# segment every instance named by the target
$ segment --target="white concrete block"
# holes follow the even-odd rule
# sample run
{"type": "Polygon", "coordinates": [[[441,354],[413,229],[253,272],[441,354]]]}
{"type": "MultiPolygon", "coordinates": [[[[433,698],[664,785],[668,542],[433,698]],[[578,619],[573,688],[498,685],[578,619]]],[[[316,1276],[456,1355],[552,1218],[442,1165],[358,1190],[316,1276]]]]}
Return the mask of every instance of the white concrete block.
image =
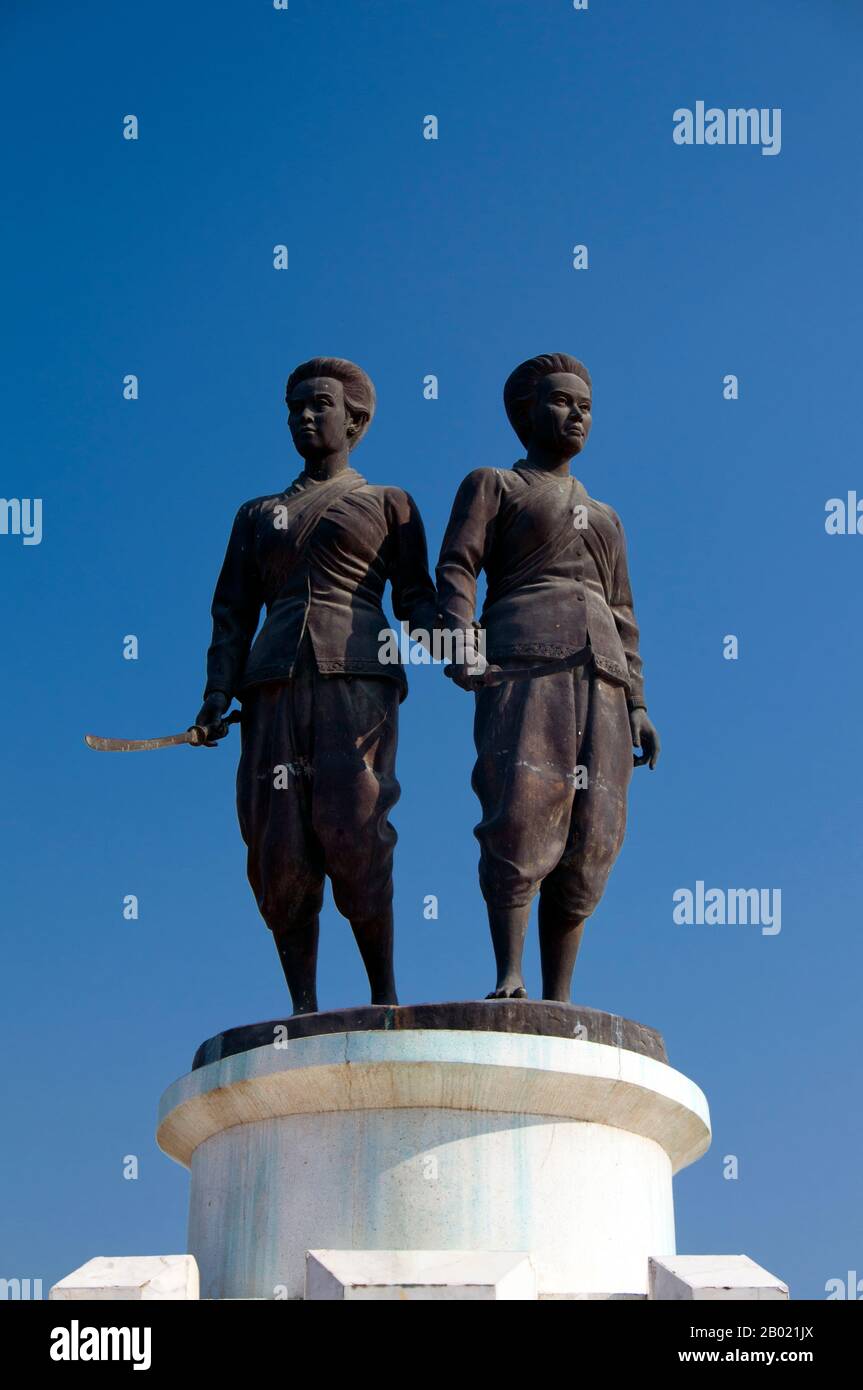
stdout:
{"type": "Polygon", "coordinates": [[[711,1256],[679,1256],[649,1259],[649,1299],[654,1300],[693,1300],[708,1301],[731,1300],[783,1300],[789,1298],[789,1286],[744,1255],[715,1255],[711,1256]]]}
{"type": "Polygon", "coordinates": [[[456,1300],[490,1300],[494,1301],[537,1300],[536,1273],[527,1254],[510,1252],[400,1250],[317,1250],[306,1252],[306,1299],[328,1301],[395,1300],[399,1301],[456,1300]]]}
{"type": "Polygon", "coordinates": [[[101,1300],[110,1301],[161,1300],[199,1300],[199,1272],[194,1256],[183,1254],[163,1256],[95,1257],[55,1284],[49,1292],[49,1300],[101,1300]]]}

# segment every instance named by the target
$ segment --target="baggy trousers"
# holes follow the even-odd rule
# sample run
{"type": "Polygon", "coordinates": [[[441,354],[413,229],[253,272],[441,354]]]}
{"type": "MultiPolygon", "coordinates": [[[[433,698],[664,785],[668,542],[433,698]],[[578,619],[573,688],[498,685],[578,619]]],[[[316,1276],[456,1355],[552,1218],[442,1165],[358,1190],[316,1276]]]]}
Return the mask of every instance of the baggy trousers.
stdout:
{"type": "Polygon", "coordinates": [[[577,919],[589,916],[598,904],[623,841],[626,826],[627,794],[633,767],[633,751],[625,689],[601,677],[590,663],[572,670],[483,688],[476,695],[474,731],[477,758],[471,782],[481,804],[483,818],[474,830],[480,845],[480,887],[487,903],[496,908],[528,906],[539,888],[542,899],[577,919]]]}
{"type": "Polygon", "coordinates": [[[401,793],[395,774],[398,722],[399,686],[387,678],[346,675],[322,676],[317,669],[308,637],[304,639],[292,679],[255,687],[243,698],[242,748],[237,777],[237,805],[240,828],[248,850],[247,871],[260,911],[268,926],[277,933],[311,917],[321,909],[325,876],[330,878],[336,907],[348,920],[363,921],[389,908],[392,900],[392,859],[397,836],[387,816],[401,793]]]}

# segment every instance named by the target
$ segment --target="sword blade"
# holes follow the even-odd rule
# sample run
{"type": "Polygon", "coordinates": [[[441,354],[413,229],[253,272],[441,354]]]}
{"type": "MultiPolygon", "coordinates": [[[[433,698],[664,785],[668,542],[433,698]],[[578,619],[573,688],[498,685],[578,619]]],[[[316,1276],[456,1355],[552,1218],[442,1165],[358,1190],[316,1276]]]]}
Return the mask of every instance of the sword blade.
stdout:
{"type": "Polygon", "coordinates": [[[242,716],[240,710],[235,710],[217,723],[209,726],[194,725],[185,731],[174,735],[144,740],[110,739],[92,735],[85,735],[86,746],[97,751],[147,751],[185,744],[196,746],[214,743],[227,735],[230,726],[241,722],[242,716]]]}
{"type": "Polygon", "coordinates": [[[110,739],[92,735],[85,735],[85,741],[88,747],[97,751],[146,751],[196,742],[191,736],[193,731],[189,730],[184,733],[158,738],[139,740],[110,739]]]}
{"type": "Polygon", "coordinates": [[[477,680],[477,685],[495,685],[510,681],[533,679],[571,670],[586,663],[589,659],[591,652],[588,646],[568,656],[515,667],[488,666],[484,675],[477,680]]]}

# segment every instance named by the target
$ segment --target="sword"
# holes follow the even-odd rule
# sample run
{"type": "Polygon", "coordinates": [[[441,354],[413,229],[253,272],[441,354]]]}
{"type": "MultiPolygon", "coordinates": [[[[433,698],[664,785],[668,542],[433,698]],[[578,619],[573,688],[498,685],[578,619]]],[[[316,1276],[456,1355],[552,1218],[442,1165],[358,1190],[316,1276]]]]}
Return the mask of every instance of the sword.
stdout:
{"type": "MultiPolygon", "coordinates": [[[[472,687],[494,686],[505,682],[531,679],[570,670],[587,662],[591,654],[591,648],[587,647],[562,658],[511,667],[503,667],[490,663],[482,673],[470,678],[472,687]]],[[[447,665],[444,675],[451,675],[453,669],[447,665]]]]}
{"type": "Polygon", "coordinates": [[[145,751],[186,744],[193,746],[200,746],[220,739],[226,736],[230,725],[239,723],[241,719],[241,711],[234,711],[223,720],[211,726],[194,725],[184,732],[168,736],[141,740],[111,739],[87,734],[84,739],[87,746],[98,751],[145,751]]]}
{"type": "MultiPolygon", "coordinates": [[[[531,679],[569,670],[590,660],[591,648],[587,647],[564,658],[510,668],[488,664],[482,674],[471,678],[471,684],[477,691],[484,686],[493,686],[509,681],[531,679]]],[[[642,766],[647,760],[647,755],[633,758],[633,767],[642,766]]],[[[447,665],[444,669],[444,675],[452,676],[452,667],[447,665]]]]}

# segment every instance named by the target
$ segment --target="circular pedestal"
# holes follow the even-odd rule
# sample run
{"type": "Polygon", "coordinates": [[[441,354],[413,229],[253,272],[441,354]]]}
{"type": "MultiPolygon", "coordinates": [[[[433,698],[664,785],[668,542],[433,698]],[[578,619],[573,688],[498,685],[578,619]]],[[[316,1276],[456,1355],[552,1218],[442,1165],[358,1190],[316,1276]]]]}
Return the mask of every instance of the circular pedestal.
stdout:
{"type": "Polygon", "coordinates": [[[288,1021],[251,1027],[253,1046],[242,1048],[244,1030],[232,1030],[200,1048],[195,1069],[168,1089],[161,1101],[158,1142],[171,1157],[191,1168],[189,1249],[199,1263],[202,1298],[302,1298],[307,1249],[529,1252],[534,1261],[540,1296],[646,1293],[648,1257],[675,1254],[672,1174],[704,1153],[710,1138],[707,1102],[697,1086],[667,1064],[659,1035],[609,1014],[527,1002],[434,1006],[424,1028],[416,1025],[417,1009],[360,1010],[289,1021],[306,1036],[289,1036],[288,1021]]]}

